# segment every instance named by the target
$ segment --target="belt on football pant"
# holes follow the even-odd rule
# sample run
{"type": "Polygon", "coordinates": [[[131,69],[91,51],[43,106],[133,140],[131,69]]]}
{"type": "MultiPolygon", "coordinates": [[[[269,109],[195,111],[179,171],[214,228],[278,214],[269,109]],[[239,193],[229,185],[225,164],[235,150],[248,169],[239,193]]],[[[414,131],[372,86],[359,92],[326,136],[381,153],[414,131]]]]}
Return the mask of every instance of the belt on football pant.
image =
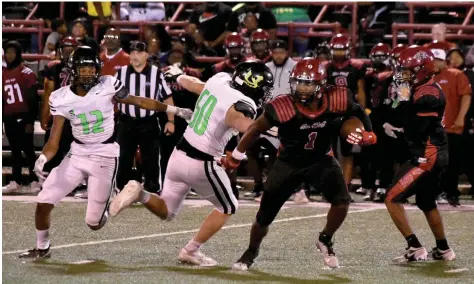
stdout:
{"type": "Polygon", "coordinates": [[[197,149],[194,147],[183,137],[179,142],[176,147],[179,150],[183,152],[189,157],[197,160],[204,161],[214,161],[214,157],[197,149]]]}

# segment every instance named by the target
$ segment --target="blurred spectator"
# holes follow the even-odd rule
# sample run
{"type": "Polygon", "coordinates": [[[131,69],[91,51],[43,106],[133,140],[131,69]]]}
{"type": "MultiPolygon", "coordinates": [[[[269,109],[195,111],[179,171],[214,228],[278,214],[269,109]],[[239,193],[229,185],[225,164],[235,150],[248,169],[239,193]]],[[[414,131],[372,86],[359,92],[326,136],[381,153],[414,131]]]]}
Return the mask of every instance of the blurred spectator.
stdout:
{"type": "Polygon", "coordinates": [[[325,40],[324,42],[318,44],[315,50],[316,56],[319,59],[323,61],[326,61],[330,59],[330,52],[328,44],[325,40]]]}
{"type": "Polygon", "coordinates": [[[110,1],[96,2],[90,1],[86,1],[87,7],[87,12],[89,17],[89,21],[92,23],[95,20],[99,20],[106,24],[108,24],[108,22],[111,18],[112,14],[112,5],[110,1]]]}
{"type": "Polygon", "coordinates": [[[38,86],[36,77],[33,71],[22,63],[22,50],[20,44],[16,41],[9,41],[4,46],[6,52],[5,59],[8,66],[2,69],[2,85],[3,89],[2,104],[4,128],[5,134],[9,142],[12,156],[12,168],[13,180],[6,187],[2,188],[2,194],[6,193],[19,192],[23,183],[22,170],[23,152],[26,158],[26,163],[29,169],[29,177],[27,183],[29,186],[29,191],[39,192],[40,186],[33,171],[36,158],[33,141],[34,129],[34,123],[38,110],[38,97],[37,92],[38,86]]]}
{"type": "Polygon", "coordinates": [[[217,56],[217,54],[215,50],[209,47],[204,44],[204,39],[200,30],[196,30],[193,34],[190,35],[190,39],[187,44],[190,53],[195,56],[217,56]]]}
{"type": "MultiPolygon", "coordinates": [[[[43,52],[43,55],[49,55],[53,54],[56,49],[57,45],[62,37],[66,35],[68,31],[67,26],[65,21],[60,19],[57,19],[53,21],[51,26],[52,32],[48,35],[43,52]]],[[[44,65],[45,67],[46,61],[44,60],[42,61],[41,61],[39,69],[40,71],[44,70],[44,65]]]]}
{"type": "Polygon", "coordinates": [[[186,34],[181,34],[172,38],[171,46],[172,46],[171,50],[163,55],[160,60],[162,66],[166,66],[174,64],[178,59],[178,61],[183,60],[186,62],[187,66],[194,68],[205,68],[207,65],[204,63],[198,62],[193,54],[190,53],[188,46],[189,41],[193,41],[192,37],[186,34]]]}
{"type": "Polygon", "coordinates": [[[252,52],[253,55],[258,59],[264,62],[269,62],[271,59],[270,44],[270,40],[269,35],[266,31],[261,29],[258,29],[254,32],[253,32],[250,38],[250,44],[252,52]]]}
{"type": "Polygon", "coordinates": [[[249,23],[245,24],[246,20],[248,20],[248,16],[250,15],[254,16],[257,21],[256,23],[256,27],[253,27],[253,30],[260,28],[266,30],[269,34],[271,40],[276,39],[276,30],[277,26],[275,17],[270,10],[264,7],[260,3],[256,2],[245,2],[237,5],[232,9],[233,11],[227,23],[227,30],[231,32],[241,32],[241,29],[245,28],[249,29],[249,23]]]}
{"type": "Polygon", "coordinates": [[[433,42],[436,41],[445,43],[446,46],[445,51],[446,52],[451,49],[456,47],[456,44],[451,42],[447,42],[446,39],[446,30],[447,32],[446,24],[442,23],[438,24],[433,25],[431,33],[433,42]]]}
{"type": "MultiPolygon", "coordinates": [[[[311,20],[309,16],[307,7],[301,6],[275,6],[272,10],[278,23],[288,22],[301,23],[311,23],[311,20]]],[[[293,49],[298,55],[303,55],[307,48],[308,44],[308,38],[300,37],[296,37],[293,42],[293,49]]],[[[281,32],[288,33],[288,27],[284,26],[285,27],[278,27],[277,32],[281,32]]],[[[308,32],[308,28],[297,28],[293,30],[296,32],[308,32]]]]}
{"type": "Polygon", "coordinates": [[[120,35],[120,30],[113,28],[109,28],[106,32],[104,36],[106,50],[100,54],[101,63],[102,61],[103,65],[101,71],[101,75],[109,75],[114,76],[118,69],[130,63],[130,59],[129,54],[122,50],[121,46],[120,35]]]}
{"type": "Polygon", "coordinates": [[[80,44],[91,47],[94,50],[98,53],[99,53],[99,45],[96,39],[87,36],[87,19],[83,18],[77,18],[73,23],[72,33],[75,38],[80,44]]]}
{"type": "Polygon", "coordinates": [[[445,95],[446,101],[444,120],[445,129],[447,133],[449,152],[449,166],[442,178],[441,184],[443,189],[446,193],[446,197],[449,203],[454,206],[459,205],[458,177],[463,167],[473,161],[466,161],[465,148],[470,146],[464,145],[463,134],[465,123],[465,117],[470,105],[472,92],[468,78],[460,70],[448,68],[446,62],[446,54],[444,50],[440,49],[431,49],[435,59],[435,75],[434,79],[441,87],[445,95]]]}
{"type": "MultiPolygon", "coordinates": [[[[464,173],[466,174],[471,185],[469,192],[474,200],[474,164],[470,161],[474,160],[474,147],[471,146],[474,145],[474,101],[471,96],[471,103],[468,111],[466,115],[465,124],[465,129],[463,135],[464,145],[465,145],[464,149],[465,161],[469,161],[468,163],[464,165],[464,173]]],[[[471,93],[474,93],[474,69],[473,65],[466,65],[464,62],[464,55],[460,49],[451,49],[447,55],[447,59],[449,67],[458,69],[463,71],[467,77],[471,86],[471,93]]]]}
{"type": "Polygon", "coordinates": [[[152,39],[156,39],[159,43],[160,51],[163,52],[169,51],[171,48],[171,37],[168,33],[163,25],[146,25],[144,28],[144,38],[145,42],[149,42],[152,39]]]}
{"type": "Polygon", "coordinates": [[[216,74],[222,72],[232,75],[235,70],[236,65],[241,62],[245,61],[244,46],[244,42],[242,36],[235,32],[230,34],[226,38],[225,42],[226,56],[224,61],[217,63],[206,69],[204,71],[202,74],[202,78],[205,82],[207,80],[216,74]]]}
{"type": "Polygon", "coordinates": [[[219,56],[223,56],[225,52],[221,44],[223,43],[226,36],[226,24],[232,12],[231,8],[223,3],[215,2],[209,2],[205,4],[197,7],[196,6],[189,18],[189,23],[185,30],[190,34],[193,34],[197,28],[203,33],[204,43],[207,46],[215,49],[219,56]]]}
{"type": "Polygon", "coordinates": [[[240,33],[242,35],[244,42],[245,50],[245,54],[248,55],[252,54],[252,52],[250,42],[250,38],[253,32],[257,30],[258,28],[258,20],[254,13],[248,13],[247,14],[244,19],[244,26],[240,33]]]}
{"type": "Polygon", "coordinates": [[[165,7],[163,2],[145,2],[147,3],[139,2],[122,2],[120,5],[120,20],[137,21],[162,21],[166,20],[166,14],[165,7]]]}
{"type": "Polygon", "coordinates": [[[474,66],[474,45],[472,45],[465,57],[465,65],[468,66],[474,66]]]}
{"type": "Polygon", "coordinates": [[[272,61],[266,63],[267,67],[271,70],[274,80],[274,87],[272,91],[272,97],[284,94],[290,94],[290,85],[289,80],[291,71],[296,63],[293,59],[289,57],[288,50],[288,45],[285,41],[281,40],[276,40],[271,46],[272,61]]]}

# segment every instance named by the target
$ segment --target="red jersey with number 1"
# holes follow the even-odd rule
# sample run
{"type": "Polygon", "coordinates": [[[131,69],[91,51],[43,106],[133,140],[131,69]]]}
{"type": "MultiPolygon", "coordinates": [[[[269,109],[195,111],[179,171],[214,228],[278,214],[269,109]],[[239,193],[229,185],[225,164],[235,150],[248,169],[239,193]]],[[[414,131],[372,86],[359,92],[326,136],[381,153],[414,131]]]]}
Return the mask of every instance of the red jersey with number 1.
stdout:
{"type": "Polygon", "coordinates": [[[265,106],[264,114],[272,126],[278,126],[278,134],[281,144],[279,159],[283,160],[289,163],[302,165],[315,162],[322,157],[331,153],[331,147],[332,137],[338,134],[340,124],[345,117],[357,116],[364,124],[366,131],[372,131],[370,120],[359,105],[353,102],[352,97],[352,93],[346,87],[334,87],[324,93],[319,100],[319,105],[318,110],[312,111],[307,107],[294,101],[291,95],[284,95],[276,97],[265,106]]]}
{"type": "Polygon", "coordinates": [[[21,64],[13,69],[2,68],[2,79],[3,111],[3,116],[13,116],[29,112],[28,90],[37,84],[36,76],[32,70],[23,64],[21,64]]]}

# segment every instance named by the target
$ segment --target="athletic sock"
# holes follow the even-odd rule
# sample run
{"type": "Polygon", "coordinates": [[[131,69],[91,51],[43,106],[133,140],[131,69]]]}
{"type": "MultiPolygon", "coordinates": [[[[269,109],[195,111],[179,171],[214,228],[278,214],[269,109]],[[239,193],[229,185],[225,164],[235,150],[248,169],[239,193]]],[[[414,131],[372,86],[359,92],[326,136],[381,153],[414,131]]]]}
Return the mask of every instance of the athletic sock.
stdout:
{"type": "Polygon", "coordinates": [[[417,238],[415,234],[413,234],[406,237],[406,240],[409,247],[418,248],[422,247],[422,246],[417,238]]]}
{"type": "Polygon", "coordinates": [[[440,248],[438,249],[445,251],[443,250],[448,250],[449,248],[448,244],[446,239],[441,239],[443,240],[436,240],[436,244],[437,248],[440,248]]]}
{"type": "Polygon", "coordinates": [[[192,239],[185,247],[185,248],[188,252],[192,252],[191,253],[196,251],[200,249],[199,248],[204,244],[194,241],[194,239],[192,239]]]}
{"type": "Polygon", "coordinates": [[[150,192],[146,191],[147,190],[143,190],[140,192],[139,201],[143,204],[144,204],[148,202],[151,197],[151,196],[150,192]]]}
{"type": "Polygon", "coordinates": [[[47,249],[50,247],[49,235],[49,231],[48,229],[46,230],[36,230],[37,240],[37,248],[42,250],[47,249]]]}
{"type": "Polygon", "coordinates": [[[330,236],[327,234],[323,232],[320,232],[319,237],[319,241],[325,244],[329,244],[331,242],[332,236],[330,236]]]}

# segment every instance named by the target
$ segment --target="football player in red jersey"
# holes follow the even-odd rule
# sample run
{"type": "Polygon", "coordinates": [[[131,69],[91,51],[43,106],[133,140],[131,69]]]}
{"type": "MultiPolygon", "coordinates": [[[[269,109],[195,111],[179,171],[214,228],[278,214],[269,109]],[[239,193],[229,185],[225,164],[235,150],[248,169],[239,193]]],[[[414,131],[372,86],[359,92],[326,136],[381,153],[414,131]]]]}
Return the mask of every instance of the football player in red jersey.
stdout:
{"type": "Polygon", "coordinates": [[[39,192],[40,186],[33,171],[36,158],[35,153],[33,140],[34,136],[34,122],[37,116],[38,104],[38,97],[37,93],[38,87],[36,76],[33,71],[22,63],[22,50],[20,44],[16,41],[9,41],[4,45],[5,53],[5,59],[7,66],[2,68],[2,78],[3,118],[5,133],[10,145],[12,158],[12,169],[13,179],[7,187],[2,188],[2,193],[11,193],[20,191],[23,183],[22,172],[22,151],[25,155],[29,171],[29,177],[27,182],[29,186],[28,192],[39,192]]]}
{"type": "MultiPolygon", "coordinates": [[[[326,65],[328,80],[329,85],[347,87],[351,92],[354,97],[353,100],[361,105],[365,109],[366,105],[365,83],[364,79],[366,72],[366,67],[362,61],[350,58],[351,56],[352,45],[349,37],[342,34],[338,34],[330,40],[329,45],[331,60],[326,65]]],[[[353,163],[353,158],[352,147],[353,146],[340,139],[341,147],[341,153],[343,157],[343,171],[345,180],[349,187],[352,179],[353,163]]]]}
{"type": "MultiPolygon", "coordinates": [[[[376,182],[378,166],[383,163],[378,157],[378,149],[387,147],[386,141],[387,140],[382,126],[383,122],[382,118],[386,113],[384,101],[387,97],[389,84],[393,75],[391,69],[391,63],[390,59],[391,49],[388,44],[379,43],[372,48],[369,54],[372,66],[368,70],[365,79],[369,91],[368,93],[370,98],[368,102],[370,110],[370,117],[374,131],[379,139],[378,144],[368,147],[364,147],[361,151],[361,169],[360,174],[362,185],[356,192],[359,194],[365,194],[364,201],[373,201],[375,196],[377,201],[381,201],[386,189],[392,180],[392,176],[385,177],[380,179],[379,187],[376,191],[376,182]]],[[[381,171],[381,175],[386,173],[381,171]]]]}
{"type": "Polygon", "coordinates": [[[442,125],[442,119],[446,103],[444,94],[440,87],[434,82],[433,77],[435,69],[433,54],[427,48],[416,46],[411,46],[401,52],[394,79],[397,85],[395,91],[397,95],[395,105],[402,113],[402,124],[409,149],[409,160],[401,166],[387,192],[385,203],[393,221],[408,243],[408,247],[402,256],[395,258],[398,262],[427,260],[428,251],[423,247],[410,227],[402,202],[411,196],[416,195],[416,204],[424,213],[436,241],[436,246],[432,252],[433,258],[439,260],[455,260],[454,251],[449,248],[445,234],[442,219],[436,205],[436,197],[441,191],[439,184],[441,174],[445,171],[448,164],[448,150],[446,134],[442,125]]]}
{"type": "MultiPolygon", "coordinates": [[[[41,108],[40,120],[42,129],[45,130],[45,143],[48,141],[52,124],[52,117],[50,113],[49,103],[49,99],[52,92],[70,84],[72,79],[67,63],[69,56],[79,44],[73,36],[65,36],[59,43],[57,50],[57,60],[51,61],[48,63],[45,69],[44,89],[43,102],[41,108]]],[[[58,152],[54,158],[45,165],[45,171],[49,172],[54,168],[58,166],[66,154],[69,152],[70,146],[73,140],[72,131],[69,122],[64,125],[58,152]]]]}
{"type": "Polygon", "coordinates": [[[270,48],[270,37],[267,31],[260,29],[258,29],[252,33],[250,39],[250,45],[253,55],[258,59],[264,62],[264,63],[268,62],[272,60],[270,48]]]}
{"type": "Polygon", "coordinates": [[[351,91],[344,87],[326,87],[326,72],[319,59],[309,58],[302,60],[295,65],[290,76],[291,94],[281,95],[266,104],[264,112],[249,128],[232,154],[221,161],[225,168],[236,168],[243,158],[244,154],[259,137],[263,133],[274,126],[278,126],[278,133],[281,144],[279,155],[264,185],[264,191],[257,216],[251,230],[249,247],[238,261],[234,264],[233,268],[239,270],[247,270],[252,264],[257,256],[261,243],[274,219],[283,205],[293,193],[295,188],[302,182],[306,182],[321,189],[324,196],[331,204],[327,219],[327,224],[320,234],[316,244],[322,253],[326,265],[334,268],[338,267],[339,263],[334,252],[332,238],[334,234],[343,222],[348,211],[350,198],[339,164],[332,154],[331,145],[332,137],[335,132],[336,122],[346,117],[355,116],[362,120],[366,130],[357,129],[347,137],[349,143],[367,145],[376,143],[376,138],[372,131],[371,123],[363,108],[353,102],[351,91]]]}

